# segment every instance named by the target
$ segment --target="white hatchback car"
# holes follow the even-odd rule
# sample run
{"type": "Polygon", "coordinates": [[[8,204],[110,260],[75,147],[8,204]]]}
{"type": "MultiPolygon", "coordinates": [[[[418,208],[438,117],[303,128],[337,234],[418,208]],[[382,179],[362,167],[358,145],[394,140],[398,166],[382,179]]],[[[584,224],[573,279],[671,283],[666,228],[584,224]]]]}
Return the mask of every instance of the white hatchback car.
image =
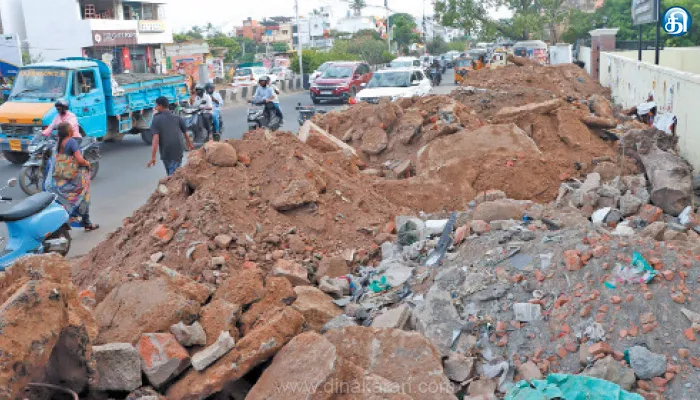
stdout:
{"type": "Polygon", "coordinates": [[[276,75],[270,73],[268,69],[264,67],[246,67],[237,69],[234,73],[233,78],[231,85],[234,87],[245,87],[258,85],[257,84],[259,80],[262,76],[268,76],[271,83],[275,83],[278,79],[276,75]]]}
{"type": "Polygon", "coordinates": [[[375,72],[371,80],[356,96],[356,100],[376,104],[383,98],[387,98],[393,101],[401,98],[417,96],[424,96],[430,93],[432,87],[430,81],[425,75],[424,71],[420,68],[398,68],[396,69],[386,69],[375,72]]]}

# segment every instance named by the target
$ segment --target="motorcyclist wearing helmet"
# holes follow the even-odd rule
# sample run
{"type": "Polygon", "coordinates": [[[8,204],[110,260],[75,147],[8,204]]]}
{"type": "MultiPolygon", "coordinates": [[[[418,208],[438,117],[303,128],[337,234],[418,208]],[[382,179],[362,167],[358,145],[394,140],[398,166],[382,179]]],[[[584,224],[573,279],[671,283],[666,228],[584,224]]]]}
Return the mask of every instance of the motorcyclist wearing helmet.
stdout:
{"type": "MultiPolygon", "coordinates": [[[[254,97],[250,101],[250,103],[258,104],[261,103],[271,103],[278,116],[282,113],[279,112],[277,107],[274,107],[274,102],[276,95],[275,91],[270,84],[270,78],[267,76],[263,76],[259,78],[258,84],[260,85],[256,89],[254,97]]],[[[269,121],[269,111],[268,107],[265,107],[265,112],[269,121]]]]}
{"type": "Polygon", "coordinates": [[[208,82],[205,86],[206,93],[211,97],[213,104],[213,114],[212,112],[214,132],[216,133],[220,133],[220,129],[221,124],[220,117],[221,119],[220,112],[225,102],[219,92],[215,91],[215,87],[213,83],[208,82]]]}
{"type": "Polygon", "coordinates": [[[69,103],[64,99],[60,99],[55,103],[55,107],[58,113],[49,126],[42,131],[42,136],[50,136],[52,132],[56,129],[58,125],[65,122],[71,126],[72,132],[74,138],[82,138],[79,127],[78,121],[76,115],[69,110],[69,103]]]}
{"type": "Polygon", "coordinates": [[[213,103],[212,99],[210,95],[206,93],[204,86],[198,84],[195,88],[196,95],[192,104],[193,107],[198,108],[202,111],[202,115],[205,128],[208,134],[212,134],[212,124],[213,103]]]}

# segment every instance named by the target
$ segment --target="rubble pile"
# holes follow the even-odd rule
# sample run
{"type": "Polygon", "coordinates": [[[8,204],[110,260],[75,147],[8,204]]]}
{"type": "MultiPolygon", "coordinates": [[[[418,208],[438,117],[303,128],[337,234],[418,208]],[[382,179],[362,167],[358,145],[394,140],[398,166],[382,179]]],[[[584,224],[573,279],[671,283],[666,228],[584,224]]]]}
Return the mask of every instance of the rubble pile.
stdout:
{"type": "Polygon", "coordinates": [[[355,166],[361,161],[346,156],[340,151],[321,153],[301,143],[289,133],[266,134],[261,131],[250,133],[245,139],[231,143],[206,145],[204,150],[191,154],[187,167],[162,182],[146,204],[125,220],[123,225],[81,261],[75,282],[82,287],[95,286],[98,302],[127,277],[142,275],[144,262],[160,262],[183,274],[211,285],[219,285],[234,271],[245,265],[257,266],[280,275],[294,274],[302,282],[308,282],[307,272],[318,269],[319,260],[325,256],[342,256],[349,263],[367,263],[372,256],[375,236],[396,213],[397,208],[370,188],[367,177],[355,166]],[[218,167],[214,164],[233,166],[218,167]]]}

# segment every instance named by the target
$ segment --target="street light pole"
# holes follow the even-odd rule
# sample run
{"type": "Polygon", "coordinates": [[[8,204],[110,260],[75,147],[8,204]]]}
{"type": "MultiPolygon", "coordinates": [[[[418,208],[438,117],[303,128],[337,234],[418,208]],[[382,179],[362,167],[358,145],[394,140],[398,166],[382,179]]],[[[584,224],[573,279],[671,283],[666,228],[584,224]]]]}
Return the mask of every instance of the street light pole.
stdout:
{"type": "Polygon", "coordinates": [[[295,7],[296,21],[297,29],[298,51],[299,69],[302,79],[303,84],[303,65],[302,52],[301,27],[299,21],[298,0],[295,0],[295,7]]]}

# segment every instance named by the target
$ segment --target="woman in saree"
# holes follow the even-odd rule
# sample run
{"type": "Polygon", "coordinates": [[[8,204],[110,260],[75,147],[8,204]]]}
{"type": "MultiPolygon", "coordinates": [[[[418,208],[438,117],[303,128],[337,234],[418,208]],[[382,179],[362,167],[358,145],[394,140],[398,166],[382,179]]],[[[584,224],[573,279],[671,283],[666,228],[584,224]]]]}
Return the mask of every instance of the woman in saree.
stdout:
{"type": "Polygon", "coordinates": [[[52,156],[45,182],[46,191],[56,194],[60,203],[65,207],[71,218],[71,222],[79,221],[82,227],[87,231],[98,229],[99,225],[93,224],[90,220],[89,212],[90,198],[90,163],[83,158],[78,141],[72,137],[73,133],[71,125],[67,123],[60,123],[57,128],[57,146],[52,156]]]}

